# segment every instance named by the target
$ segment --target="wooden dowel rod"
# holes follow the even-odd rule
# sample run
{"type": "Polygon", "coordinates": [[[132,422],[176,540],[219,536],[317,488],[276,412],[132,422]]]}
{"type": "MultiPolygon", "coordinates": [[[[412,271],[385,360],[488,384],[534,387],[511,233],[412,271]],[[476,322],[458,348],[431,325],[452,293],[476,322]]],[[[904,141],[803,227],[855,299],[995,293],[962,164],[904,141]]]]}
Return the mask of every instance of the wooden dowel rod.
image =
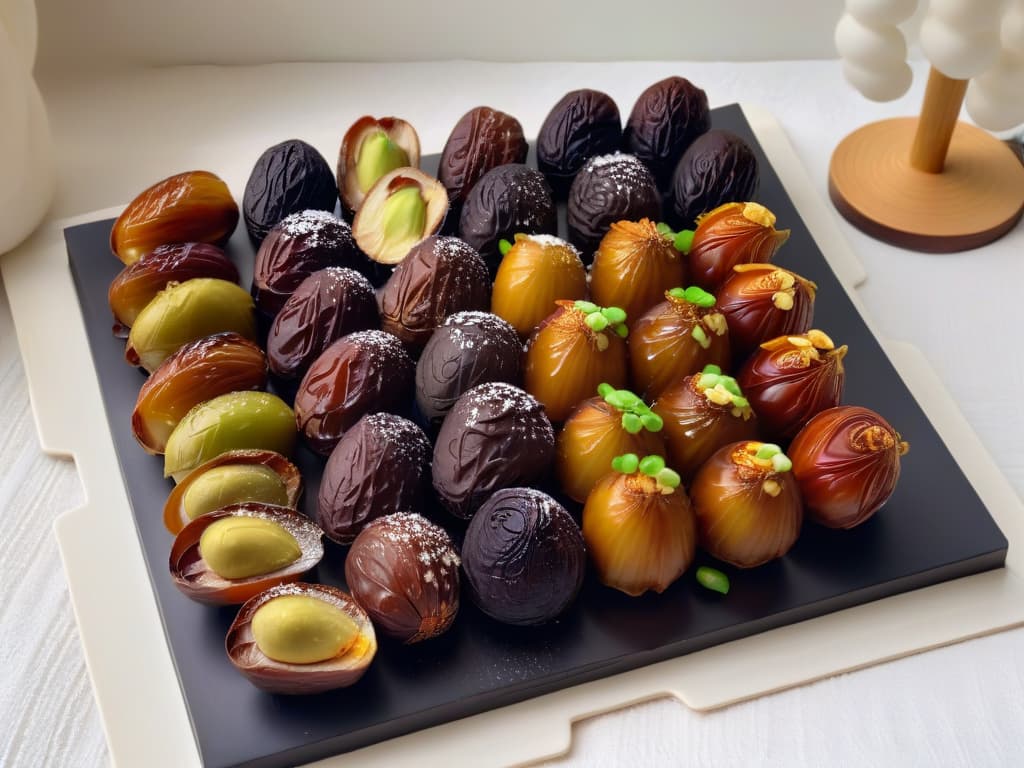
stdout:
{"type": "Polygon", "coordinates": [[[912,168],[929,173],[942,173],[952,135],[956,125],[969,81],[949,78],[932,67],[929,74],[923,106],[921,111],[911,152],[910,161],[912,168]]]}

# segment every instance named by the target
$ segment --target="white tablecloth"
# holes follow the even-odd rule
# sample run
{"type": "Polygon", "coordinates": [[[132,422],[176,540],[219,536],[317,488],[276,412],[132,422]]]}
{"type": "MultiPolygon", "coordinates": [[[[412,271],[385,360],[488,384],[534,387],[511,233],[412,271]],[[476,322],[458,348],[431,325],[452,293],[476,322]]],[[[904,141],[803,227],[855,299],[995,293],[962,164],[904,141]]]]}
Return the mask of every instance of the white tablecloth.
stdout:
{"type": "MultiPolygon", "coordinates": [[[[674,63],[498,65],[469,62],[389,65],[281,65],[257,68],[183,68],[102,75],[79,73],[43,80],[58,152],[61,185],[50,217],[59,218],[123,203],[151,182],[187,168],[210,168],[224,177],[239,198],[252,162],[266,146],[292,136],[308,140],[333,161],[342,132],[359,114],[399,114],[417,125],[425,152],[439,151],[454,121],[467,109],[483,102],[519,116],[528,136],[535,135],[548,109],[564,91],[584,86],[604,89],[616,99],[625,116],[642,87],[669,74],[683,74],[706,89],[714,106],[739,100],[764,106],[776,115],[823,196],[830,152],[846,133],[871,120],[916,112],[923,91],[924,67],[918,64],[914,90],[900,102],[881,106],[865,101],[842,82],[836,61],[730,64],[674,63]]],[[[674,700],[657,700],[579,724],[571,753],[557,765],[588,766],[818,766],[1007,766],[1024,764],[1024,630],[1019,629],[820,682],[706,715],[696,714],[674,700]]],[[[82,501],[74,464],[44,456],[39,449],[6,294],[0,294],[0,491],[4,533],[0,538],[0,766],[96,766],[106,762],[105,746],[83,661],[51,526],[56,515],[82,501]]],[[[1024,281],[1024,226],[987,248],[948,257],[916,254],[882,245],[841,224],[870,278],[860,293],[882,334],[913,343],[923,351],[1019,495],[1024,495],[1024,398],[1024,348],[1019,339],[1021,286],[1024,281]]]]}

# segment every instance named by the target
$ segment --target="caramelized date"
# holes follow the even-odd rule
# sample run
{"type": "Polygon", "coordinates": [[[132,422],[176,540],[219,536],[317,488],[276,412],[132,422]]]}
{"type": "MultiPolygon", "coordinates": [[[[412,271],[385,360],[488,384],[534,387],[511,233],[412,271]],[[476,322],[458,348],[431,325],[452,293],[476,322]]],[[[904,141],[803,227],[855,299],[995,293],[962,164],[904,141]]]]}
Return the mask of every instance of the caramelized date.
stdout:
{"type": "Polygon", "coordinates": [[[220,248],[211,244],[192,242],[159,246],[122,270],[112,282],[108,292],[108,300],[117,324],[115,331],[119,336],[125,328],[131,326],[142,309],[171,282],[180,282],[199,277],[217,278],[231,282],[238,282],[239,276],[237,269],[220,248]]]}

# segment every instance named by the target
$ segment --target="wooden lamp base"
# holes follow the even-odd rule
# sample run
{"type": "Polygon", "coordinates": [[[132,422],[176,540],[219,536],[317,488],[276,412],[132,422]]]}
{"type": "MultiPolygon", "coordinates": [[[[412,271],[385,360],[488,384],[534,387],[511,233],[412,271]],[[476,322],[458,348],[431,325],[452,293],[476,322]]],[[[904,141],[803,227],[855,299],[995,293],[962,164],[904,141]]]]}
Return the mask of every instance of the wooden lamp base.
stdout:
{"type": "Polygon", "coordinates": [[[871,236],[908,249],[940,253],[966,250],[987,244],[1011,230],[1024,212],[1024,167],[1007,145],[979,128],[960,122],[955,125],[942,173],[928,173],[911,166],[911,151],[918,125],[918,118],[896,118],[866,125],[846,137],[833,152],[829,174],[829,192],[834,205],[848,221],[871,236]]]}

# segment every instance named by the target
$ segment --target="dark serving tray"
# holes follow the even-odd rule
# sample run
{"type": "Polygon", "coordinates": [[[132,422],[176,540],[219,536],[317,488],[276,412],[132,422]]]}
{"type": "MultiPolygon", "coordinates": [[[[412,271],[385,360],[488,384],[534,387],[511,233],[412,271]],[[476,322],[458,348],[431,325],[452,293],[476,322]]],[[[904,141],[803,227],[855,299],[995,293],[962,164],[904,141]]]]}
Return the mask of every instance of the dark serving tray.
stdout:
{"type": "MultiPolygon", "coordinates": [[[[777,214],[779,226],[791,228],[790,240],[779,252],[777,262],[815,281],[819,286],[815,325],[849,347],[844,403],[866,405],[885,415],[911,444],[896,493],[878,515],[853,532],[835,532],[807,523],[797,544],[784,559],[747,572],[725,567],[733,586],[726,598],[703,590],[689,572],[663,594],[631,598],[602,586],[590,575],[577,602],[559,621],[540,628],[513,628],[491,621],[466,600],[453,629],[442,637],[410,648],[382,639],[378,656],[363,679],[351,688],[310,697],[275,696],[258,691],[233,669],[224,652],[224,636],[237,610],[204,607],[180,595],[169,578],[167,563],[172,538],[162,526],[162,508],[172,483],[162,477],[162,460],[144,453],[131,435],[130,416],[143,375],[123,361],[123,342],[112,336],[106,288],[122,266],[109,252],[110,220],[72,227],[65,231],[70,263],[118,457],[166,633],[203,762],[207,766],[287,766],[323,758],[515,702],[873,600],[1003,565],[1008,543],[839,284],[764,155],[739,106],[715,109],[712,124],[739,133],[754,149],[762,168],[758,200],[777,214]]],[[[300,447],[296,459],[306,481],[305,512],[313,513],[322,460],[300,447]]],[[[328,542],[327,555],[310,579],[343,586],[344,549],[328,542]]],[[[254,253],[241,226],[227,248],[248,286],[254,253]]],[[[431,514],[460,536],[459,525],[438,509],[431,514]]],[[[436,169],[437,156],[423,159],[428,172],[436,169]]]]}

